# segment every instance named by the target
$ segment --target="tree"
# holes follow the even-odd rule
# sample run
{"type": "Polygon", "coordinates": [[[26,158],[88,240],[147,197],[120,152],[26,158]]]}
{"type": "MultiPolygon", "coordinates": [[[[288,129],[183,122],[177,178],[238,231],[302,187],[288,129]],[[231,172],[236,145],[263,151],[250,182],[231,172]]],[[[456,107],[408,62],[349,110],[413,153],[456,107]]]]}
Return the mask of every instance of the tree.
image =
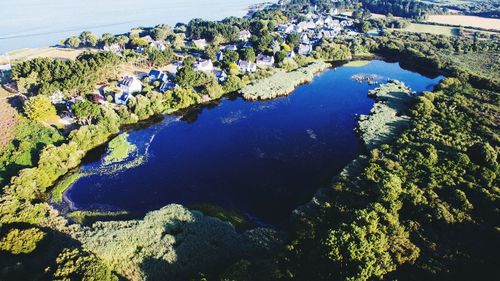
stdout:
{"type": "Polygon", "coordinates": [[[235,51],[231,50],[226,50],[224,53],[224,55],[222,63],[223,67],[227,68],[231,63],[233,63],[237,62],[239,58],[239,54],[235,51]]]}
{"type": "Polygon", "coordinates": [[[256,41],[254,41],[255,45],[255,49],[260,52],[264,52],[268,50],[273,42],[274,40],[272,36],[270,34],[266,33],[266,34],[256,38],[256,41]]]}
{"type": "Polygon", "coordinates": [[[91,103],[90,101],[84,100],[85,101],[78,102],[72,105],[72,109],[75,116],[80,124],[85,125],[89,125],[96,121],[101,115],[101,111],[99,106],[96,104],[91,103]]]}
{"type": "Polygon", "coordinates": [[[284,51],[278,51],[275,55],[275,59],[276,63],[280,63],[284,61],[288,54],[284,51]]]}
{"type": "Polygon", "coordinates": [[[219,49],[215,44],[211,44],[206,48],[205,52],[208,58],[212,60],[212,61],[216,61],[217,59],[216,55],[219,50],[219,49]]]}
{"type": "Polygon", "coordinates": [[[64,44],[69,47],[77,48],[79,47],[81,42],[79,38],[75,36],[72,36],[65,40],[64,44]]]}
{"type": "Polygon", "coordinates": [[[52,104],[50,99],[47,96],[40,95],[32,97],[25,103],[24,108],[25,113],[29,119],[37,121],[42,121],[49,117],[56,115],[56,109],[52,104]]]}
{"type": "Polygon", "coordinates": [[[175,80],[182,87],[191,87],[195,84],[198,77],[195,70],[190,65],[186,65],[178,70],[175,80]]]}
{"type": "Polygon", "coordinates": [[[172,30],[170,26],[166,25],[158,25],[150,33],[153,39],[154,38],[156,40],[165,40],[168,35],[172,33],[172,30]]]}
{"type": "Polygon", "coordinates": [[[364,21],[361,27],[361,31],[364,33],[367,33],[371,28],[371,26],[369,22],[365,21],[365,23],[364,21]]]}
{"type": "Polygon", "coordinates": [[[292,33],[288,35],[286,39],[286,43],[292,47],[293,48],[298,47],[300,43],[300,38],[299,34],[295,33],[292,33]]]}
{"type": "Polygon", "coordinates": [[[133,47],[143,47],[141,48],[147,47],[149,43],[148,42],[146,39],[138,37],[133,37],[130,42],[133,47]]]}
{"type": "Polygon", "coordinates": [[[31,253],[36,250],[37,247],[40,243],[46,237],[46,233],[45,233],[38,228],[32,228],[24,229],[20,229],[14,228],[10,230],[5,237],[0,240],[0,250],[16,255],[21,254],[27,254],[31,253]]]}
{"type": "Polygon", "coordinates": [[[256,57],[256,55],[254,49],[251,47],[246,47],[241,50],[241,54],[240,55],[241,59],[246,60],[244,61],[254,62],[256,57]]]}
{"type": "Polygon", "coordinates": [[[82,44],[86,46],[92,46],[92,47],[96,46],[98,41],[98,37],[94,34],[89,31],[85,31],[80,34],[79,38],[82,44]]]}

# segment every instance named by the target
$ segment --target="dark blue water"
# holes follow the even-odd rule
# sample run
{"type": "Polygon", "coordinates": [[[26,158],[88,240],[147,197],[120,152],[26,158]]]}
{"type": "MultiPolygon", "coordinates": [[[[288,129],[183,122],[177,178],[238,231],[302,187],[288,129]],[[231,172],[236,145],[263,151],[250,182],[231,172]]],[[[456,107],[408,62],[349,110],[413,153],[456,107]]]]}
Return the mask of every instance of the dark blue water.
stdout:
{"type": "MultiPolygon", "coordinates": [[[[363,147],[354,131],[357,114],[367,114],[375,101],[367,97],[368,90],[377,87],[359,83],[350,79],[352,75],[360,73],[375,74],[403,81],[415,91],[430,90],[442,77],[432,79],[403,69],[396,63],[373,61],[367,65],[360,67],[341,67],[327,71],[315,78],[311,84],[301,86],[289,96],[269,101],[247,102],[240,98],[223,100],[216,106],[193,113],[184,120],[176,120],[168,115],[163,122],[142,129],[129,132],[129,140],[138,146],[140,154],[147,155],[145,163],[134,168],[108,174],[102,172],[80,179],[66,194],[77,208],[90,209],[107,207],[141,212],[157,209],[169,203],[193,204],[198,203],[208,203],[239,211],[266,223],[278,223],[284,221],[295,207],[310,200],[317,189],[328,185],[333,177],[347,164],[363,151],[363,147]]],[[[99,167],[100,161],[85,164],[81,169],[90,171],[99,167]]]]}

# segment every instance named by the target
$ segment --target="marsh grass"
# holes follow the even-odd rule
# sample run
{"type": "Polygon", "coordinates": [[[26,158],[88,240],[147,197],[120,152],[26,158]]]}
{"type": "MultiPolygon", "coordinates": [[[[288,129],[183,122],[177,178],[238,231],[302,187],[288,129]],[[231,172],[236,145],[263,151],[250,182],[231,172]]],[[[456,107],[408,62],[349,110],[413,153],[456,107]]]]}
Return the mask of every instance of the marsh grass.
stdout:
{"type": "Polygon", "coordinates": [[[316,62],[309,65],[290,72],[286,72],[282,70],[279,70],[271,76],[257,81],[254,83],[245,87],[240,91],[246,100],[259,100],[272,99],[281,96],[287,95],[293,92],[298,85],[310,82],[313,80],[315,74],[324,70],[330,66],[330,64],[322,62],[316,62]]]}
{"type": "Polygon", "coordinates": [[[202,212],[204,215],[217,218],[224,221],[230,222],[238,231],[242,231],[252,229],[254,226],[244,215],[233,210],[228,210],[223,208],[219,206],[208,204],[194,204],[187,207],[192,210],[196,210],[202,212]]]}
{"type": "Polygon", "coordinates": [[[51,200],[49,200],[53,203],[57,203],[62,202],[63,197],[63,193],[72,185],[79,179],[84,175],[80,173],[75,173],[63,179],[52,189],[51,194],[51,200]]]}

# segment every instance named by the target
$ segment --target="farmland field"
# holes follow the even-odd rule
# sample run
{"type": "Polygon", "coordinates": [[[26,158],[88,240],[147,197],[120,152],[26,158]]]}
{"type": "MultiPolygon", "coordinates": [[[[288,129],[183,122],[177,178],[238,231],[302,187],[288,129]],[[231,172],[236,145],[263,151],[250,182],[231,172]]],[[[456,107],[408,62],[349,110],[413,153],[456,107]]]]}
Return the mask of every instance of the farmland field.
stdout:
{"type": "Polygon", "coordinates": [[[500,31],[500,19],[487,18],[475,16],[459,15],[432,15],[425,21],[428,22],[444,24],[467,26],[486,29],[492,29],[500,31]]]}

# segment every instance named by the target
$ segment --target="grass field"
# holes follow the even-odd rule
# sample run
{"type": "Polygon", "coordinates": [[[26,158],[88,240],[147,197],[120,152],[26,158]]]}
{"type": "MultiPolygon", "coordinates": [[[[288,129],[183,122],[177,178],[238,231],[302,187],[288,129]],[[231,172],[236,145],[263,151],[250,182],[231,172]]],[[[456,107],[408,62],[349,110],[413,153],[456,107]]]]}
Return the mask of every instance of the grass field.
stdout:
{"type": "Polygon", "coordinates": [[[71,59],[73,60],[85,50],[84,48],[80,49],[71,49],[52,47],[48,47],[46,48],[31,48],[23,49],[12,51],[7,53],[11,61],[22,60],[26,60],[34,58],[43,57],[54,58],[67,59],[71,59]]]}
{"type": "Polygon", "coordinates": [[[407,27],[403,29],[404,31],[422,33],[420,32],[427,33],[428,33],[440,35],[447,35],[449,36],[458,35],[459,29],[454,27],[443,26],[437,25],[432,25],[416,23],[410,23],[407,27]]]}
{"type": "Polygon", "coordinates": [[[492,29],[500,31],[500,19],[488,18],[474,16],[460,15],[432,15],[425,21],[428,22],[446,24],[461,26],[467,26],[486,29],[492,29]]]}

